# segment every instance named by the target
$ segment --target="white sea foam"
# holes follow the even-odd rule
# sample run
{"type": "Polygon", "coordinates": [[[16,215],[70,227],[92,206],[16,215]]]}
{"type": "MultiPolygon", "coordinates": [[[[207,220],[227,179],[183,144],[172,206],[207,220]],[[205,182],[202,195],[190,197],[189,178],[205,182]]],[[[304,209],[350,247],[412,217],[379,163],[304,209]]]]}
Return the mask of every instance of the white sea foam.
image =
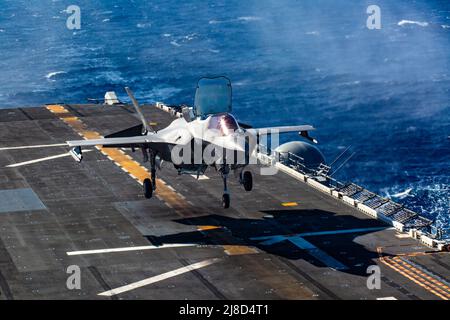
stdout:
{"type": "Polygon", "coordinates": [[[444,29],[450,29],[450,25],[442,25],[440,26],[444,29]]]}
{"type": "Polygon", "coordinates": [[[103,19],[102,22],[108,22],[111,20],[107,18],[105,19],[103,19]]]}
{"type": "Polygon", "coordinates": [[[56,81],[51,79],[58,75],[61,74],[66,74],[66,72],[62,71],[55,71],[57,72],[52,72],[48,73],[45,77],[49,80],[56,81]]]}
{"type": "Polygon", "coordinates": [[[242,16],[234,19],[222,20],[211,20],[210,19],[209,24],[219,24],[224,23],[241,22],[249,22],[262,20],[262,18],[261,17],[253,16],[242,16]]]}
{"type": "Polygon", "coordinates": [[[148,28],[152,26],[152,24],[150,23],[139,23],[135,26],[142,29],[144,28],[148,28]]]}
{"type": "Polygon", "coordinates": [[[256,16],[240,16],[242,17],[238,17],[237,20],[242,21],[257,21],[261,20],[261,18],[256,16]]]}
{"type": "Polygon", "coordinates": [[[410,25],[417,25],[423,27],[425,27],[429,25],[428,22],[424,22],[409,20],[401,20],[398,24],[399,26],[410,25]]]}
{"type": "Polygon", "coordinates": [[[410,192],[414,189],[411,188],[406,189],[405,191],[401,192],[391,195],[391,197],[401,199],[405,198],[409,196],[410,196],[410,192]]]}
{"type": "Polygon", "coordinates": [[[180,44],[174,40],[169,43],[173,45],[174,46],[179,47],[182,45],[180,44]]]}

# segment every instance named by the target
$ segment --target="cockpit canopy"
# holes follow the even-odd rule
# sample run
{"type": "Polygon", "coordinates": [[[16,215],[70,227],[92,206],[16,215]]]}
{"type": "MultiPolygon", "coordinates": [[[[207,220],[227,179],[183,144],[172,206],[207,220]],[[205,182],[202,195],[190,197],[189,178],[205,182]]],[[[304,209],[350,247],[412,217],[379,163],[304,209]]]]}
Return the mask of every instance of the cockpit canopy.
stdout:
{"type": "Polygon", "coordinates": [[[229,135],[233,133],[240,128],[236,120],[231,114],[225,113],[224,114],[220,114],[211,116],[210,121],[209,119],[208,129],[218,130],[223,136],[229,135]]]}
{"type": "Polygon", "coordinates": [[[195,103],[194,101],[196,115],[205,118],[209,115],[223,113],[228,113],[232,111],[232,89],[230,80],[225,77],[216,77],[214,78],[201,78],[198,82],[195,97],[195,103]]]}

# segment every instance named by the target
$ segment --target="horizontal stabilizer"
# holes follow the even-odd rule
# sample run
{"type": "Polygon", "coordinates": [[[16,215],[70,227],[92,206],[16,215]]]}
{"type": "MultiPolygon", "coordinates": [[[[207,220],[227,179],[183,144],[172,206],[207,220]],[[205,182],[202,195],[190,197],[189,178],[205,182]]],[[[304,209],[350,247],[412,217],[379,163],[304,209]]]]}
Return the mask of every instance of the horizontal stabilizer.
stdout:
{"type": "Polygon", "coordinates": [[[143,130],[143,124],[139,124],[139,125],[122,130],[118,132],[113,133],[109,135],[105,136],[105,138],[112,138],[127,137],[140,136],[143,130]]]}
{"type": "Polygon", "coordinates": [[[254,133],[255,134],[260,135],[264,135],[276,133],[300,132],[305,131],[311,131],[316,129],[313,126],[309,125],[301,125],[299,126],[287,126],[269,127],[261,128],[249,129],[249,131],[254,133]]]}

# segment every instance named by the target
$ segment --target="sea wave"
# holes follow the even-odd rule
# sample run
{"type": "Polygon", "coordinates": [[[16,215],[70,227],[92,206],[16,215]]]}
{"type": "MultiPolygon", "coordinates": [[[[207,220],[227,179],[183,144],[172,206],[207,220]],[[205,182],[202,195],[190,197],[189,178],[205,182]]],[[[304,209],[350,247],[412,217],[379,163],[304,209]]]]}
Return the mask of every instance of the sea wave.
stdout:
{"type": "Polygon", "coordinates": [[[45,78],[48,78],[46,79],[53,81],[57,81],[53,79],[55,78],[54,77],[58,76],[56,75],[66,74],[66,72],[64,71],[54,71],[56,72],[51,72],[46,75],[45,78]]]}
{"type": "Polygon", "coordinates": [[[387,188],[383,188],[381,193],[385,196],[404,205],[405,207],[430,218],[435,221],[435,226],[442,229],[445,238],[450,238],[450,216],[449,214],[450,204],[448,200],[450,196],[450,188],[448,183],[448,179],[425,179],[421,180],[416,183],[411,183],[407,185],[398,185],[387,188]]]}
{"type": "Polygon", "coordinates": [[[211,20],[210,19],[209,24],[220,24],[225,23],[242,22],[246,22],[259,21],[263,19],[261,17],[253,16],[241,16],[233,19],[223,20],[211,20]]]}
{"type": "Polygon", "coordinates": [[[402,20],[398,22],[398,26],[413,25],[417,25],[423,27],[425,27],[429,25],[429,23],[427,22],[423,22],[411,20],[402,20]]]}

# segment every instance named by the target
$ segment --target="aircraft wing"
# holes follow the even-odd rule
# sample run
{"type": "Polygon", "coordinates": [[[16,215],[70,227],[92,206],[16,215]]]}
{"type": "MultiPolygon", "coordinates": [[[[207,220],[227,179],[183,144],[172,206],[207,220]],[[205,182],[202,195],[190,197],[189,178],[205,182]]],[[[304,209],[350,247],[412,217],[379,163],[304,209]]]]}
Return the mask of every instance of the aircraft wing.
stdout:
{"type": "Polygon", "coordinates": [[[258,136],[262,135],[266,135],[270,134],[279,133],[298,132],[301,136],[313,142],[314,143],[318,143],[317,140],[309,136],[308,132],[311,131],[316,130],[313,126],[309,125],[301,125],[299,126],[281,126],[273,127],[259,128],[255,128],[247,129],[247,131],[252,133],[258,136]]]}
{"type": "Polygon", "coordinates": [[[86,140],[82,140],[66,141],[67,145],[71,147],[81,147],[101,145],[104,146],[118,146],[116,145],[125,146],[139,146],[143,144],[156,143],[161,143],[168,142],[160,138],[155,135],[145,135],[141,136],[126,137],[110,138],[94,139],[86,140]]]}
{"type": "Polygon", "coordinates": [[[298,126],[279,126],[275,127],[255,128],[247,129],[247,131],[252,132],[255,134],[261,135],[279,132],[277,133],[298,132],[305,132],[315,130],[314,126],[308,125],[302,125],[298,126]]]}

